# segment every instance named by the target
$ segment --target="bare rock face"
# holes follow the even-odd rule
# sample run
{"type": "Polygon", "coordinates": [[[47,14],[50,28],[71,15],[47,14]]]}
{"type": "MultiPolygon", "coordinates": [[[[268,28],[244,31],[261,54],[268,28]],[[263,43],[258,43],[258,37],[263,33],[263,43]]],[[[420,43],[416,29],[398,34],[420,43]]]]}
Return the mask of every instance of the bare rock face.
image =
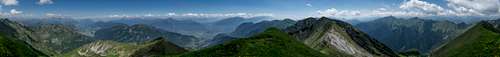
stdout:
{"type": "Polygon", "coordinates": [[[90,56],[106,56],[111,55],[107,53],[112,51],[110,50],[115,47],[117,46],[113,45],[113,43],[109,41],[99,41],[97,42],[91,43],[84,46],[80,49],[77,50],[78,55],[89,57],[90,56]]]}
{"type": "Polygon", "coordinates": [[[342,52],[346,52],[344,53],[351,55],[358,57],[373,57],[375,56],[371,54],[360,46],[354,42],[349,39],[351,37],[343,37],[346,35],[338,32],[340,31],[336,31],[335,29],[332,29],[325,33],[326,34],[322,37],[321,37],[323,40],[323,42],[328,42],[328,44],[326,45],[332,46],[334,46],[329,48],[337,49],[342,52]]]}
{"type": "Polygon", "coordinates": [[[289,34],[293,36],[298,40],[303,42],[310,47],[314,49],[318,50],[323,53],[331,56],[340,57],[375,57],[388,57],[397,56],[391,49],[371,38],[367,35],[353,28],[350,24],[337,20],[335,20],[323,17],[324,18],[309,18],[299,21],[293,26],[289,27],[286,29],[289,34]]]}
{"type": "Polygon", "coordinates": [[[67,54],[61,55],[61,57],[110,57],[108,56],[115,57],[146,57],[165,56],[176,55],[181,54],[185,52],[187,52],[187,50],[174,44],[167,41],[166,39],[162,38],[159,38],[145,42],[139,43],[123,43],[112,41],[99,41],[88,44],[85,45],[77,49],[75,49],[75,52],[70,52],[67,54]]]}

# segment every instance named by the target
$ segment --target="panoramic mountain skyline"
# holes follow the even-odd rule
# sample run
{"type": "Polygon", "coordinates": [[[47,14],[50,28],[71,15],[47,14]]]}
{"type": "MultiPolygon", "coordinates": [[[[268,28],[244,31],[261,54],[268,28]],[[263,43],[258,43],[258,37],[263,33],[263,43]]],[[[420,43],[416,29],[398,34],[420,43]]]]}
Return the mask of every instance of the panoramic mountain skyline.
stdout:
{"type": "Polygon", "coordinates": [[[284,57],[405,57],[500,57],[500,4],[500,0],[0,0],[0,57],[229,57],[284,57]]]}
{"type": "Polygon", "coordinates": [[[208,1],[190,0],[143,0],[139,1],[135,0],[1,0],[2,4],[0,8],[1,15],[5,17],[21,17],[26,18],[55,17],[78,18],[99,18],[122,17],[161,17],[165,18],[170,17],[231,17],[239,16],[244,17],[267,16],[270,16],[281,19],[286,18],[300,19],[308,17],[319,17],[324,16],[329,17],[353,19],[360,19],[374,17],[394,16],[403,17],[425,17],[438,16],[461,17],[498,17],[500,12],[500,0],[285,0],[212,0],[208,1]]]}

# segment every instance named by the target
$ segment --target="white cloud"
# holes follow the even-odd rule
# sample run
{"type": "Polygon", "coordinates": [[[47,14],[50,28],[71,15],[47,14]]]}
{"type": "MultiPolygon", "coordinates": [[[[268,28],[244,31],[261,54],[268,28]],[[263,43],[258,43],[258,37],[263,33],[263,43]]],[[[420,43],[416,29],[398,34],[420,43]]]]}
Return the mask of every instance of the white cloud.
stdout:
{"type": "Polygon", "coordinates": [[[204,13],[187,13],[183,14],[175,15],[177,16],[187,16],[202,17],[235,17],[233,16],[248,17],[263,16],[274,16],[273,14],[265,13],[216,13],[212,14],[204,13]]]}
{"type": "Polygon", "coordinates": [[[387,11],[387,9],[385,8],[380,8],[376,10],[380,11],[387,11]]]}
{"type": "Polygon", "coordinates": [[[308,3],[307,2],[306,6],[311,7],[313,7],[312,4],[308,3]]]}
{"type": "Polygon", "coordinates": [[[45,16],[48,17],[62,17],[62,15],[61,14],[49,13],[45,13],[45,16]]]}
{"type": "Polygon", "coordinates": [[[357,16],[361,15],[361,12],[360,11],[352,10],[338,10],[334,8],[332,8],[322,11],[318,11],[318,13],[322,16],[357,16]]]}
{"type": "Polygon", "coordinates": [[[16,0],[2,0],[2,2],[1,0],[2,4],[8,6],[13,5],[17,5],[18,3],[18,1],[16,0]]]}
{"type": "Polygon", "coordinates": [[[53,4],[53,1],[51,0],[39,0],[38,4],[42,5],[47,4],[53,4]]]}
{"type": "Polygon", "coordinates": [[[334,8],[323,10],[316,11],[322,16],[339,17],[343,18],[356,17],[373,17],[394,16],[399,16],[414,17],[435,16],[487,16],[500,16],[500,0],[447,0],[448,2],[447,4],[448,8],[444,8],[436,4],[430,3],[425,1],[415,0],[410,0],[402,3],[399,7],[400,8],[381,8],[370,10],[361,11],[359,10],[339,10],[334,8]]]}
{"type": "Polygon", "coordinates": [[[400,7],[400,8],[405,9],[417,9],[422,10],[426,12],[439,14],[443,14],[445,11],[446,13],[445,9],[444,9],[441,7],[435,4],[429,3],[424,1],[414,0],[409,0],[411,1],[404,2],[400,7]]]}
{"type": "Polygon", "coordinates": [[[418,17],[424,16],[441,15],[447,15],[454,11],[450,11],[443,8],[435,4],[428,3],[423,1],[416,0],[413,0],[405,2],[401,5],[400,6],[398,10],[398,8],[392,9],[383,8],[379,8],[372,10],[367,10],[363,11],[359,10],[338,10],[334,8],[323,10],[318,11],[321,17],[322,16],[340,17],[344,18],[369,17],[374,17],[393,16],[399,16],[418,17]],[[415,9],[418,10],[420,11],[415,11],[415,9]],[[362,12],[364,13],[361,13],[362,12]]]}
{"type": "Polygon", "coordinates": [[[431,14],[421,12],[409,11],[401,11],[393,10],[389,10],[385,8],[380,8],[375,10],[369,11],[352,10],[338,10],[334,8],[332,8],[325,10],[321,11],[317,11],[320,15],[321,16],[337,17],[348,18],[366,17],[373,17],[390,16],[430,16],[431,14]],[[364,13],[361,13],[362,12],[364,13]]]}
{"type": "Polygon", "coordinates": [[[168,13],[165,15],[170,16],[174,16],[178,14],[174,13],[168,13]]]}
{"type": "Polygon", "coordinates": [[[447,0],[448,2],[448,6],[453,8],[455,10],[459,12],[468,12],[472,13],[489,14],[496,14],[500,13],[500,0],[447,0]]]}
{"type": "Polygon", "coordinates": [[[22,11],[19,11],[15,9],[11,9],[10,12],[11,15],[17,15],[23,13],[22,11]]]}

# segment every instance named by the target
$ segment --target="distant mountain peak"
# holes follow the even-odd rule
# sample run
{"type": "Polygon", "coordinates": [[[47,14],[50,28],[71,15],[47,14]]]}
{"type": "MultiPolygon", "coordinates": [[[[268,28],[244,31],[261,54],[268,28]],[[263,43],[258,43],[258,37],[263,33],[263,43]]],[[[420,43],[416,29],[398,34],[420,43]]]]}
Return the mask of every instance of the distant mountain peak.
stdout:
{"type": "Polygon", "coordinates": [[[287,32],[293,36],[298,40],[303,42],[310,47],[311,47],[317,50],[323,51],[323,53],[328,54],[336,54],[331,56],[341,56],[339,57],[348,56],[358,56],[362,57],[366,56],[370,57],[371,56],[396,56],[396,54],[391,50],[387,47],[375,40],[369,37],[365,34],[363,32],[359,31],[347,23],[342,21],[323,17],[319,18],[307,18],[299,21],[293,26],[286,28],[287,32]],[[354,45],[352,46],[347,46],[349,45],[354,45]]]}

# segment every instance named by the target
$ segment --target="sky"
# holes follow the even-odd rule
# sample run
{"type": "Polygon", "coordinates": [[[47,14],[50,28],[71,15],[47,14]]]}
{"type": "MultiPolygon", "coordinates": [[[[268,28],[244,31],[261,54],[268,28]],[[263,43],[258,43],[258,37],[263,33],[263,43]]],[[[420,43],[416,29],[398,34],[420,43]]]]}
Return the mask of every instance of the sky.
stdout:
{"type": "Polygon", "coordinates": [[[358,18],[369,17],[392,16],[410,16],[414,17],[425,16],[455,16],[459,17],[464,16],[483,16],[487,17],[494,16],[500,16],[500,0],[1,0],[2,3],[0,8],[1,16],[14,17],[63,17],[86,18],[126,17],[174,17],[183,16],[220,17],[243,16],[249,17],[258,16],[271,16],[279,18],[294,18],[317,17],[321,16],[345,18],[358,18]]]}

